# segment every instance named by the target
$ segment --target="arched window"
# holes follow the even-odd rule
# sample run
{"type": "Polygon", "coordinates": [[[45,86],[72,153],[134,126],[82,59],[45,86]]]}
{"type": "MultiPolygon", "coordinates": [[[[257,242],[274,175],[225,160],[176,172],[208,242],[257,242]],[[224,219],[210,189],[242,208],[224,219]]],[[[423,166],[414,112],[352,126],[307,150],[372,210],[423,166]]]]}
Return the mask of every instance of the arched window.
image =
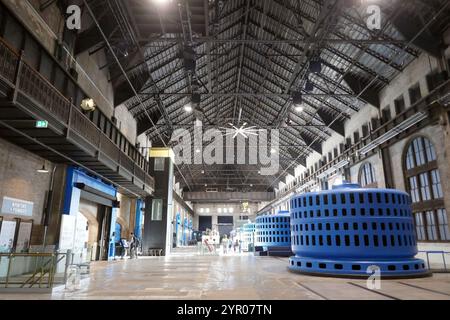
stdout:
{"type": "Polygon", "coordinates": [[[411,197],[416,226],[418,240],[425,241],[450,241],[450,234],[447,213],[444,207],[443,194],[440,175],[437,164],[437,160],[435,148],[430,140],[424,137],[418,137],[411,142],[407,147],[405,159],[405,171],[406,185],[411,197]]]}
{"type": "Polygon", "coordinates": [[[359,182],[362,187],[376,187],[377,185],[375,171],[371,163],[366,163],[361,166],[359,173],[359,182]]]}

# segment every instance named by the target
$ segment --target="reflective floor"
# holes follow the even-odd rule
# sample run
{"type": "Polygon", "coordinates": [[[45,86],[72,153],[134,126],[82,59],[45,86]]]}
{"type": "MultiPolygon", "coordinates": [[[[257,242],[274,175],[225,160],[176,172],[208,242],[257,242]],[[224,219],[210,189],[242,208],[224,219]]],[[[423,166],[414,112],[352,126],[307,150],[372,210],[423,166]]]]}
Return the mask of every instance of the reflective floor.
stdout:
{"type": "Polygon", "coordinates": [[[349,299],[353,300],[380,299],[450,299],[450,274],[436,274],[429,278],[409,280],[396,280],[382,281],[380,290],[368,290],[365,280],[342,279],[313,277],[287,272],[287,258],[263,257],[256,257],[252,255],[228,255],[202,256],[188,250],[181,251],[168,257],[150,257],[133,260],[119,260],[111,262],[92,263],[90,277],[81,281],[81,289],[73,291],[60,287],[51,294],[0,293],[0,299],[216,299],[220,300],[235,299],[270,299],[349,299]]]}

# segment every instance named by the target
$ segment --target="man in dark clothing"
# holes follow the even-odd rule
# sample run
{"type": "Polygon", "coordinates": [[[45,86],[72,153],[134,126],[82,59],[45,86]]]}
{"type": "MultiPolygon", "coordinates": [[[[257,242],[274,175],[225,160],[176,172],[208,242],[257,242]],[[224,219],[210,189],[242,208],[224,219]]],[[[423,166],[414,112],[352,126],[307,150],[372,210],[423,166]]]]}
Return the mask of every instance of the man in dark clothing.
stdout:
{"type": "Polygon", "coordinates": [[[134,233],[131,233],[130,242],[130,259],[132,259],[137,258],[138,240],[134,233]]]}

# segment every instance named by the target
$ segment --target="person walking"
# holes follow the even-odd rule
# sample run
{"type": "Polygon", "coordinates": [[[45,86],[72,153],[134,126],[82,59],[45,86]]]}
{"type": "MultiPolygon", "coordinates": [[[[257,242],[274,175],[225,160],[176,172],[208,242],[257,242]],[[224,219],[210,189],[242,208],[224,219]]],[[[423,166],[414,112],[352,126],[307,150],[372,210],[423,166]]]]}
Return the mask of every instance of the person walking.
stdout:
{"type": "Polygon", "coordinates": [[[223,254],[226,254],[227,252],[228,242],[227,235],[224,235],[224,236],[222,240],[223,254]]]}
{"type": "Polygon", "coordinates": [[[128,246],[127,240],[122,238],[119,242],[121,247],[121,260],[123,260],[126,254],[126,253],[128,246]]]}
{"type": "Polygon", "coordinates": [[[130,250],[130,259],[133,259],[137,257],[137,240],[133,232],[132,234],[131,232],[129,244],[130,250]]]}

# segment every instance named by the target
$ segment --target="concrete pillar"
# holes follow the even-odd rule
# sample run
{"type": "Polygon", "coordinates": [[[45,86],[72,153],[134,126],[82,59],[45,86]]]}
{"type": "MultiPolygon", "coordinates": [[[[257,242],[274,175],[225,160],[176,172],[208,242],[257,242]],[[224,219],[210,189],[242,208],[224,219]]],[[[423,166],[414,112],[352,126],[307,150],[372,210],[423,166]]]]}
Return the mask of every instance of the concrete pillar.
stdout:
{"type": "Polygon", "coordinates": [[[155,178],[155,191],[152,197],[145,198],[145,215],[143,241],[143,253],[146,255],[149,249],[162,249],[165,256],[170,250],[172,239],[172,223],[171,225],[173,210],[173,162],[174,156],[173,151],[169,148],[152,148],[150,152],[150,162],[151,170],[150,174],[155,178]]]}
{"type": "MultiPolygon", "coordinates": [[[[379,168],[383,170],[385,185],[384,187],[390,189],[390,188],[395,189],[395,183],[393,177],[391,158],[390,149],[388,148],[384,148],[380,151],[382,160],[382,166],[379,168]]],[[[379,185],[378,187],[382,188],[383,186],[379,185]]]]}

